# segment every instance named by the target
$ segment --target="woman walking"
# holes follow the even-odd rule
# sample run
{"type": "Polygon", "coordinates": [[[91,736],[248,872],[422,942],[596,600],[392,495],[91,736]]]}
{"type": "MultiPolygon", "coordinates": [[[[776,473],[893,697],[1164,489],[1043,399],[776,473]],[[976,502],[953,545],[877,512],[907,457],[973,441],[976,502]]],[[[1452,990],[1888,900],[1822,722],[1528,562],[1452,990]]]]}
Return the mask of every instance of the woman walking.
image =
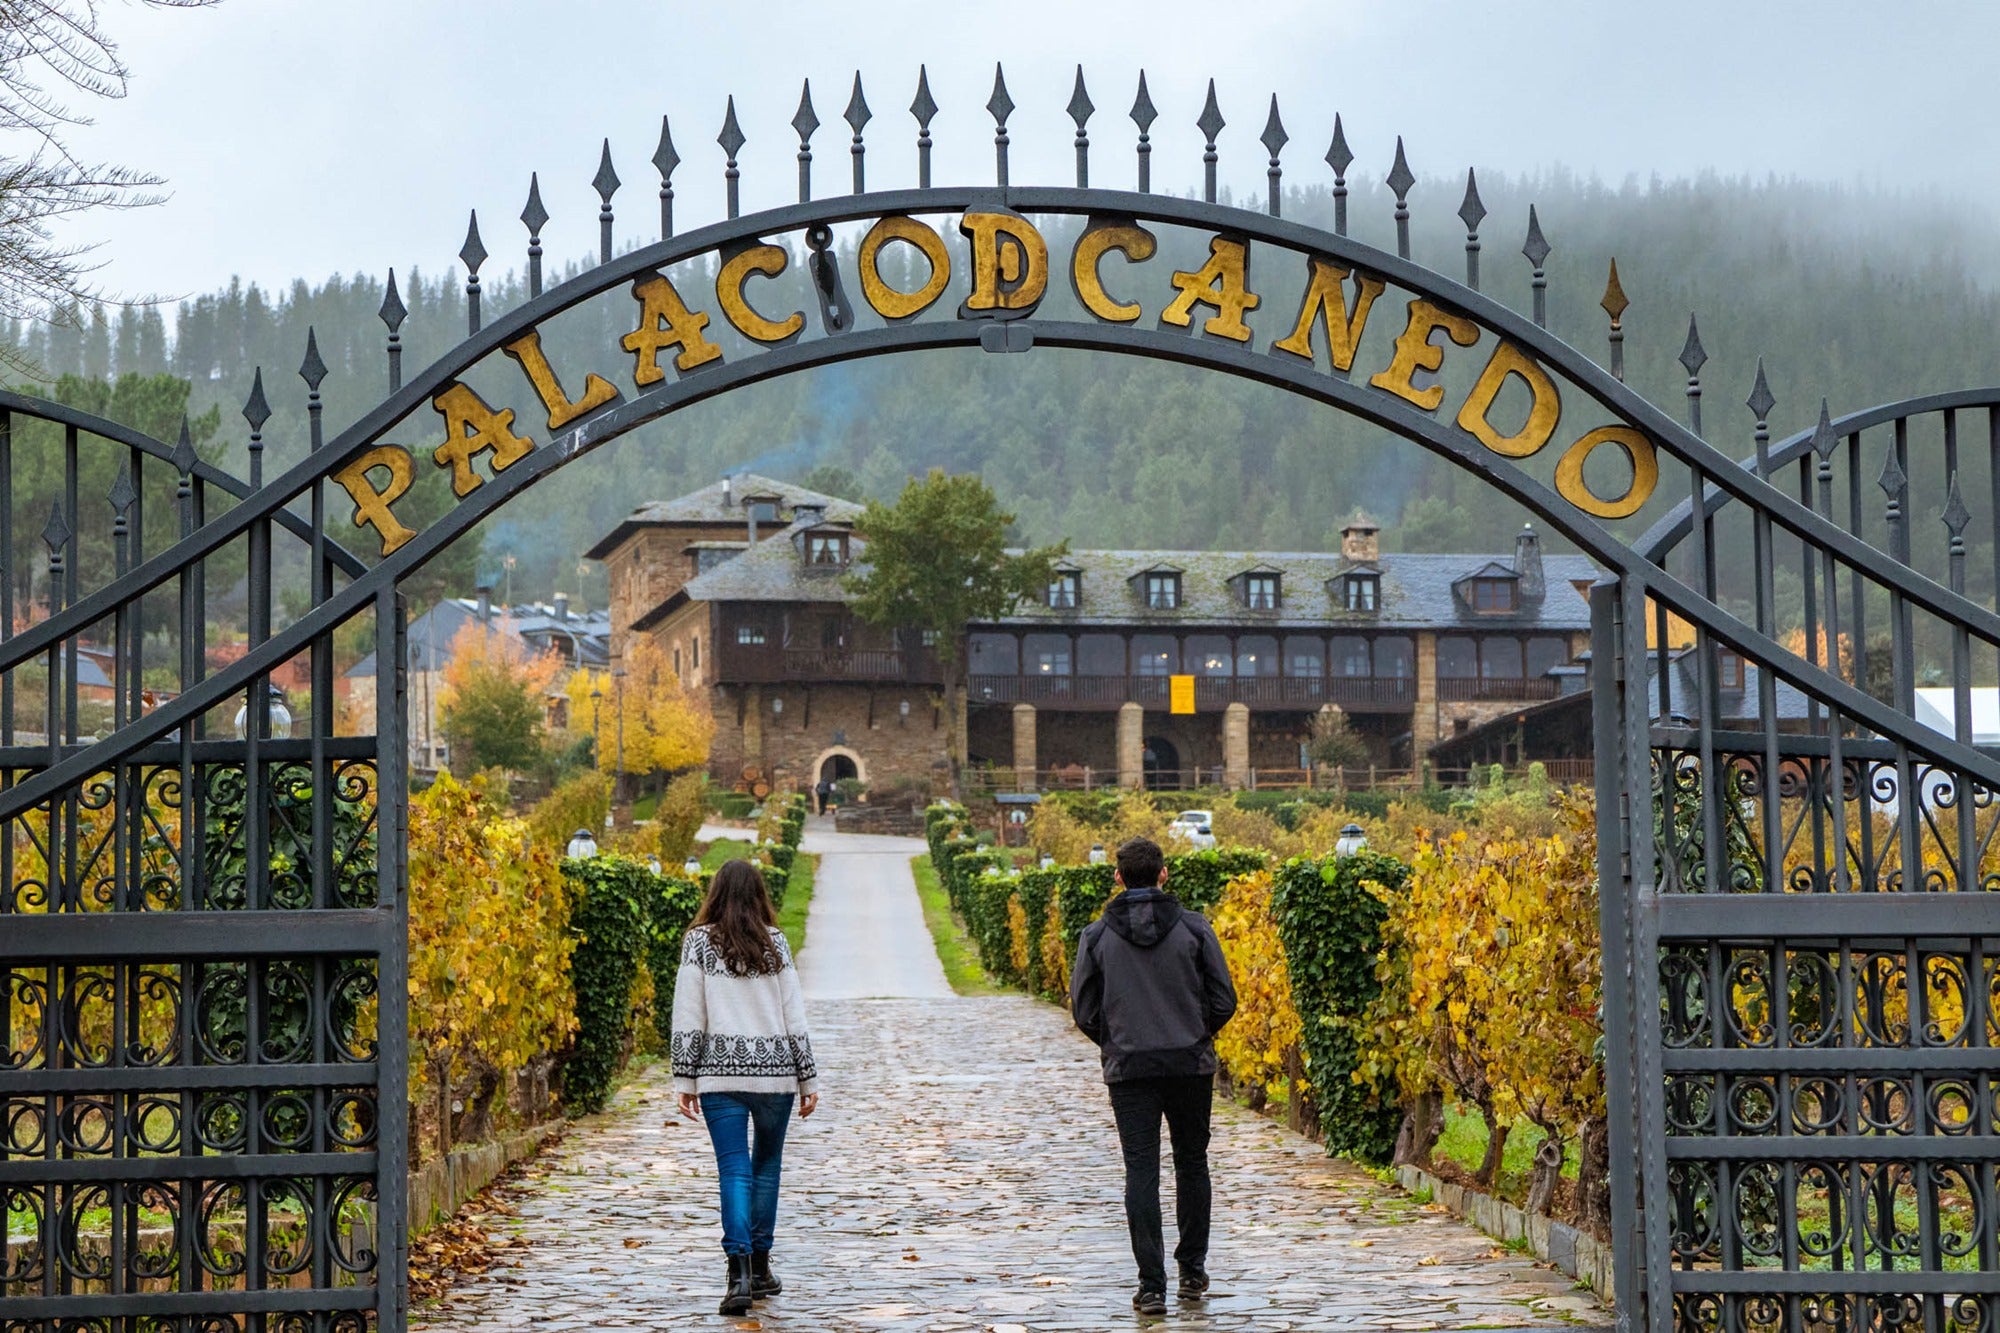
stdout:
{"type": "Polygon", "coordinates": [[[749,1313],[753,1302],[783,1290],[770,1265],[784,1141],[796,1093],[802,1118],[817,1109],[817,1079],[798,976],[786,939],[778,929],[762,874],[746,860],[731,860],[720,868],[684,941],[673,1006],[671,1057],[680,1114],[706,1122],[717,1161],[728,1285],[720,1307],[722,1315],[749,1313]]]}

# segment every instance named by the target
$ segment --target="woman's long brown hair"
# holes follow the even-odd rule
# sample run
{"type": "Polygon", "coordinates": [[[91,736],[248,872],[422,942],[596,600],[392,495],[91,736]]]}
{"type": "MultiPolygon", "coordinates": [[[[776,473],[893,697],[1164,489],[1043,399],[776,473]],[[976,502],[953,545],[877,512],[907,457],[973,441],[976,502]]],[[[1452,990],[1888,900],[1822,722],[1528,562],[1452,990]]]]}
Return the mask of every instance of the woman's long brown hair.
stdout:
{"type": "Polygon", "coordinates": [[[756,866],[746,860],[736,859],[726,862],[715,875],[692,925],[709,927],[709,941],[731,975],[746,976],[776,973],[783,964],[771,934],[777,921],[764,879],[756,866]]]}

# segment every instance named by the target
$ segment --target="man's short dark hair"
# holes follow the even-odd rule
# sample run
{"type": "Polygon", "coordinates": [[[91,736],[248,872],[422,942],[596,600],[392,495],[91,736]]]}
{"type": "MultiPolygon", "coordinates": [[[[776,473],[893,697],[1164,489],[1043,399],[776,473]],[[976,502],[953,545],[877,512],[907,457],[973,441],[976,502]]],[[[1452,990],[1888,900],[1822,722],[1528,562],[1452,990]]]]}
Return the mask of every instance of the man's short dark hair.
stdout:
{"type": "Polygon", "coordinates": [[[1165,863],[1164,854],[1158,844],[1146,837],[1134,837],[1121,844],[1115,852],[1116,868],[1126,888],[1154,887],[1159,884],[1165,863]]]}

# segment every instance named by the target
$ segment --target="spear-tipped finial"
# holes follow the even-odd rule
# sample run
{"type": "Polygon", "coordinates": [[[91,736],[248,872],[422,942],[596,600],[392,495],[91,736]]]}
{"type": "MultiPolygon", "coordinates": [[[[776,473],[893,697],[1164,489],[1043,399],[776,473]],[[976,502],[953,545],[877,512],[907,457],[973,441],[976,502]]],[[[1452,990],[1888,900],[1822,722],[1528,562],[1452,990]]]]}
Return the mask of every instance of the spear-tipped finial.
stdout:
{"type": "Polygon", "coordinates": [[[1895,521],[1900,515],[1899,502],[1907,483],[1907,477],[1898,458],[1896,449],[1892,447],[1886,451],[1885,463],[1877,482],[1890,499],[1889,514],[1891,521],[1895,521]]]}
{"type": "Polygon", "coordinates": [[[1838,442],[1838,438],[1831,421],[1828,401],[1823,397],[1818,421],[1815,427],[1811,442],[1812,449],[1823,462],[1829,462],[1838,442]]]}
{"type": "Polygon", "coordinates": [[[1552,249],[1542,232],[1535,206],[1531,204],[1527,236],[1522,251],[1533,267],[1531,284],[1533,295],[1533,317],[1537,327],[1546,327],[1547,285],[1545,262],[1552,249]]]}
{"type": "Polygon", "coordinates": [[[1150,127],[1157,117],[1157,111],[1150,97],[1145,72],[1142,68],[1134,102],[1128,114],[1138,129],[1136,150],[1137,160],[1137,187],[1140,192],[1150,192],[1150,127]]]}
{"type": "Polygon", "coordinates": [[[1629,308],[1630,303],[1620,281],[1615,256],[1610,261],[1608,278],[1604,293],[1600,301],[1600,307],[1606,312],[1614,329],[1621,326],[1623,313],[1629,308]]]}
{"type": "Polygon", "coordinates": [[[603,206],[608,208],[613,195],[622,183],[614,168],[607,138],[603,140],[599,165],[592,182],[593,187],[600,196],[603,206]]]}
{"type": "Polygon", "coordinates": [[[543,249],[540,238],[541,232],[549,218],[539,192],[538,173],[531,173],[531,184],[527,202],[519,218],[531,235],[528,252],[530,298],[539,296],[542,288],[542,267],[543,249]]]}
{"type": "Polygon", "coordinates": [[[716,140],[726,154],[725,175],[727,199],[727,216],[732,219],[738,217],[740,212],[738,155],[746,140],[738,122],[732,95],[727,100],[725,120],[716,140]]]}
{"type": "Polygon", "coordinates": [[[1204,188],[1206,201],[1213,204],[1217,199],[1217,180],[1219,156],[1216,145],[1216,140],[1225,123],[1218,106],[1214,79],[1208,81],[1207,93],[1203,109],[1196,123],[1204,136],[1204,188]]]}
{"type": "Polygon", "coordinates": [[[1479,193],[1476,181],[1476,170],[1468,168],[1466,187],[1457,215],[1465,226],[1469,235],[1476,235],[1480,224],[1488,214],[1479,193]]]}
{"type": "Polygon", "coordinates": [[[1971,518],[1971,514],[1964,501],[1961,494],[1957,469],[1953,469],[1950,476],[1946,504],[1940,516],[1948,531],[1954,545],[1958,549],[1955,554],[1962,553],[1962,535],[1971,518]]]}
{"type": "Polygon", "coordinates": [[[52,504],[50,517],[43,530],[42,537],[53,559],[57,559],[73,534],[72,529],[64,514],[60,500],[52,504]]]}
{"type": "Polygon", "coordinates": [[[609,262],[613,253],[613,216],[612,197],[621,184],[613,166],[607,137],[603,142],[599,166],[592,183],[600,197],[600,262],[609,262]]]}
{"type": "Polygon", "coordinates": [[[1624,377],[1624,362],[1622,316],[1630,303],[1620,281],[1614,256],[1610,261],[1608,277],[1604,293],[1599,304],[1610,320],[1608,338],[1611,353],[1611,371],[1614,377],[1622,381],[1624,377]]]}
{"type": "Polygon", "coordinates": [[[861,76],[857,70],[854,77],[850,99],[842,116],[852,132],[850,149],[853,194],[865,193],[865,185],[863,129],[873,116],[864,98],[861,76]]]}
{"type": "MultiPolygon", "coordinates": [[[[1689,377],[1697,376],[1708,358],[1699,336],[1696,316],[1691,312],[1687,336],[1678,360],[1689,377]]],[[[1763,385],[1763,369],[1760,357],[1757,377],[1759,385],[1763,385]]],[[[1768,386],[1764,384],[1764,394],[1768,395],[1768,386]]],[[[1753,388],[1753,398],[1757,394],[1753,388]]]]}
{"type": "Polygon", "coordinates": [[[1386,182],[1393,191],[1396,201],[1395,218],[1398,236],[1398,251],[1400,258],[1410,258],[1408,192],[1416,180],[1408,165],[1402,138],[1398,135],[1394,161],[1386,182]]]}
{"type": "Polygon", "coordinates": [[[538,173],[531,173],[531,184],[526,204],[519,217],[530,234],[532,242],[538,240],[541,232],[549,219],[539,191],[538,173]]]}
{"type": "Polygon", "coordinates": [[[390,268],[384,296],[378,311],[378,316],[387,327],[392,337],[397,334],[407,315],[407,310],[400,296],[394,269],[390,268]]]}
{"type": "Polygon", "coordinates": [[[117,516],[122,519],[138,499],[138,494],[132,478],[131,466],[129,462],[121,466],[120,471],[108,493],[107,498],[117,516]]]}
{"type": "Polygon", "coordinates": [[[811,196],[810,173],[812,155],[810,140],[820,123],[811,102],[810,83],[808,78],[803,83],[800,102],[791,123],[799,138],[798,162],[799,170],[799,202],[808,202],[811,196]]]}
{"type": "Polygon", "coordinates": [[[681,159],[672,140],[668,117],[663,115],[659,142],[651,159],[660,177],[659,196],[662,240],[673,235],[673,210],[674,190],[672,176],[681,159]]]}
{"type": "Polygon", "coordinates": [[[476,281],[478,270],[489,255],[479,235],[476,210],[472,210],[470,217],[467,234],[458,256],[466,267],[469,278],[476,281]]]}
{"type": "Polygon", "coordinates": [[[1488,212],[1478,192],[1475,170],[1468,168],[1465,192],[1457,214],[1466,228],[1466,244],[1467,284],[1475,291],[1479,289],[1479,258],[1481,247],[1478,232],[1479,225],[1488,212]]]}
{"type": "Polygon", "coordinates": [[[1345,173],[1354,160],[1354,156],[1347,142],[1341,117],[1337,114],[1332,139],[1325,158],[1335,173],[1334,199],[1335,205],[1335,225],[1337,234],[1347,234],[1347,208],[1348,188],[1345,182],[1345,173]]]}
{"type": "Polygon", "coordinates": [[[1540,226],[1536,207],[1531,204],[1527,235],[1521,252],[1536,270],[1542,269],[1552,249],[1545,237],[1540,226]]]}
{"type": "MultiPolygon", "coordinates": [[[[254,435],[260,434],[264,425],[272,414],[266,397],[259,365],[253,373],[253,386],[242,410],[242,414],[254,435]]],[[[309,343],[309,355],[317,361],[316,348],[311,348],[309,343]]],[[[322,377],[326,371],[322,365],[319,370],[322,377]]]]}
{"type": "Polygon", "coordinates": [[[1088,188],[1088,142],[1087,123],[1095,108],[1086,90],[1082,66],[1078,63],[1072,91],[1066,110],[1075,125],[1074,144],[1077,188],[1088,188]]]}
{"type": "Polygon", "coordinates": [[[309,325],[307,347],[298,373],[307,385],[310,393],[316,395],[328,371],[317,345],[315,328],[309,325]]]}
{"type": "Polygon", "coordinates": [[[931,122],[938,109],[928,87],[926,66],[920,64],[919,84],[909,110],[919,125],[918,148],[919,188],[929,189],[931,183],[930,162],[932,139],[930,128],[931,122]]]}
{"type": "Polygon", "coordinates": [[[178,472],[185,476],[192,473],[199,459],[192,443],[189,421],[184,412],[180,427],[177,443],[170,457],[171,462],[178,472]]]}
{"type": "Polygon", "coordinates": [[[1276,95],[1272,94],[1266,123],[1259,140],[1267,149],[1268,210],[1273,217],[1279,216],[1281,211],[1281,170],[1279,158],[1282,149],[1289,140],[1289,135],[1282,125],[1276,95]]]}
{"type": "MultiPolygon", "coordinates": [[[[1768,422],[1770,414],[1775,405],[1775,398],[1769,386],[1762,357],[1759,357],[1753,387],[1745,404],[1753,413],[1754,418],[1760,422],[1768,422]]],[[[1694,369],[1689,371],[1691,378],[1695,373],[1694,369]]],[[[1698,340],[1694,345],[1699,352],[1698,340]]]]}
{"type": "Polygon", "coordinates": [[[1007,120],[1015,106],[1006,89],[1001,65],[997,61],[994,86],[986,107],[995,120],[996,180],[998,185],[1004,187],[1009,184],[1008,161],[1009,136],[1007,128],[1007,120]]]}

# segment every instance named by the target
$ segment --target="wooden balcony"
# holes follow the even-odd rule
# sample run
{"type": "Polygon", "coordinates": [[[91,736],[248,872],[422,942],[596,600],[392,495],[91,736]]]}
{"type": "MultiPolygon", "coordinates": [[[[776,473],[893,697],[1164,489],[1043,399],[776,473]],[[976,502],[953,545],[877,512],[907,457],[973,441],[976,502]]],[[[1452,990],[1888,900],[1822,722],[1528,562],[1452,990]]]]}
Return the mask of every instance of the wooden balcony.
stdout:
{"type": "Polygon", "coordinates": [[[815,649],[755,647],[731,644],[724,647],[717,675],[722,683],[770,683],[867,682],[939,685],[944,678],[935,656],[927,651],[914,653],[896,649],[815,649]]]}
{"type": "MultiPolygon", "coordinates": [[[[1197,712],[1219,711],[1240,700],[1254,711],[1313,711],[1330,702],[1349,712],[1410,712],[1416,698],[1414,678],[1312,677],[1195,677],[1195,701],[1197,712]]],[[[1168,676],[1078,676],[1054,674],[976,675],[969,677],[969,701],[974,704],[1026,703],[1062,711],[1114,711],[1128,701],[1161,711],[1170,706],[1168,676]]]]}

